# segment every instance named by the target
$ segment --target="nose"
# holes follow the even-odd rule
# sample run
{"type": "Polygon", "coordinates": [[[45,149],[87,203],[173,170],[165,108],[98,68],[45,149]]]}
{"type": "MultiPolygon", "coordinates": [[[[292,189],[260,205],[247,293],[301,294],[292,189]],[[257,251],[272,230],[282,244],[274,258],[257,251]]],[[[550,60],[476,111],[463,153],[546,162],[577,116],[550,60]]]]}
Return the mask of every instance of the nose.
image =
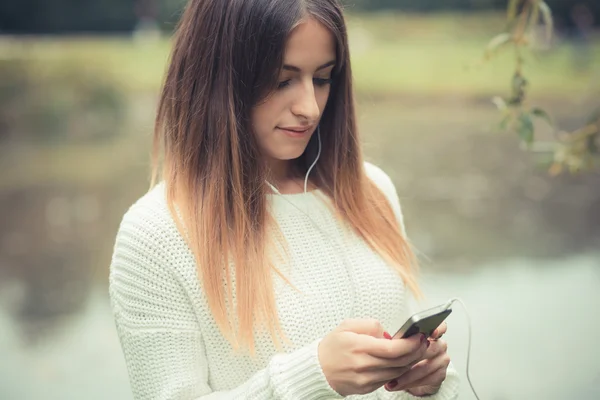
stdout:
{"type": "Polygon", "coordinates": [[[315,94],[314,84],[311,79],[310,81],[299,85],[300,90],[298,92],[297,97],[292,105],[291,111],[295,116],[306,119],[311,123],[318,120],[320,113],[319,106],[315,94]]]}

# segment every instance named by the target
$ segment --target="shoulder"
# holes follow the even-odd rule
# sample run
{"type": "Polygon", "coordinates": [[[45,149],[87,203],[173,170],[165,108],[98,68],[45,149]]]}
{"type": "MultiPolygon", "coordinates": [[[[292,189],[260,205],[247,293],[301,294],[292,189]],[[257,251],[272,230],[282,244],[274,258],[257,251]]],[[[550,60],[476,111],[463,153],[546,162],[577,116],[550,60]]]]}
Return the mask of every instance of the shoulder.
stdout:
{"type": "Polygon", "coordinates": [[[373,181],[385,196],[390,204],[399,223],[403,235],[406,236],[406,233],[404,223],[404,219],[397,191],[395,186],[392,180],[387,173],[383,171],[380,167],[365,161],[364,166],[366,176],[373,181]]]}
{"type": "Polygon", "coordinates": [[[164,264],[175,252],[183,250],[184,241],[178,230],[167,205],[164,184],[157,185],[133,203],[126,211],[123,216],[117,231],[113,250],[112,265],[112,270],[131,268],[135,266],[148,268],[154,265],[164,264]]]}
{"type": "Polygon", "coordinates": [[[118,234],[126,233],[132,230],[145,234],[159,233],[163,233],[162,231],[167,230],[174,222],[171,216],[166,202],[165,187],[164,183],[160,183],[134,202],[126,211],[122,218],[118,234]]]}
{"type": "Polygon", "coordinates": [[[397,197],[395,185],[391,179],[388,174],[379,167],[369,162],[364,162],[364,168],[366,176],[374,182],[384,193],[388,198],[393,197],[391,198],[397,197]]]}
{"type": "Polygon", "coordinates": [[[176,227],[167,205],[165,193],[165,188],[164,183],[160,183],[139,198],[127,209],[122,218],[117,235],[117,240],[127,237],[134,238],[144,241],[156,242],[164,239],[165,234],[173,232],[176,227]]]}

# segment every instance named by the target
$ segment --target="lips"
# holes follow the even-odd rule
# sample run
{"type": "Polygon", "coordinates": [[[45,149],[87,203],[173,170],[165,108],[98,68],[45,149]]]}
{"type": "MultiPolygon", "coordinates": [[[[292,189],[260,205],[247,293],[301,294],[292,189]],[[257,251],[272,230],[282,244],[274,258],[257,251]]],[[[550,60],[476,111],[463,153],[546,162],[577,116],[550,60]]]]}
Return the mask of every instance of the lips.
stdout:
{"type": "Polygon", "coordinates": [[[279,131],[280,130],[289,137],[294,138],[303,138],[311,131],[312,127],[313,126],[310,126],[306,127],[278,127],[279,131]]]}
{"type": "Polygon", "coordinates": [[[278,128],[287,131],[299,133],[304,133],[311,129],[309,128],[311,127],[280,127],[278,128]]]}

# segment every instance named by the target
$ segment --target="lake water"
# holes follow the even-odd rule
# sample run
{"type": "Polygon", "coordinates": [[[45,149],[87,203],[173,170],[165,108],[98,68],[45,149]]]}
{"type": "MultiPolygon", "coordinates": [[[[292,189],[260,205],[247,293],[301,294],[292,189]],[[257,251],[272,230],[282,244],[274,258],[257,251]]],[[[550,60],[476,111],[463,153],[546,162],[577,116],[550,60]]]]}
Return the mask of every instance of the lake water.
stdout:
{"type": "MultiPolygon", "coordinates": [[[[452,297],[459,297],[466,302],[472,319],[473,339],[470,371],[473,383],[482,400],[523,399],[565,400],[570,399],[600,399],[600,351],[597,344],[600,327],[600,254],[588,254],[554,261],[527,259],[504,260],[466,272],[443,273],[438,271],[423,276],[423,287],[428,299],[426,305],[441,303],[452,297]]],[[[56,322],[51,335],[34,345],[21,339],[22,332],[4,309],[0,309],[0,399],[7,400],[131,399],[125,367],[109,307],[105,288],[97,287],[92,293],[84,311],[77,316],[56,322]]],[[[455,302],[454,311],[448,319],[449,330],[446,336],[451,357],[462,378],[461,399],[474,399],[466,379],[467,319],[461,306],[455,302]]]]}

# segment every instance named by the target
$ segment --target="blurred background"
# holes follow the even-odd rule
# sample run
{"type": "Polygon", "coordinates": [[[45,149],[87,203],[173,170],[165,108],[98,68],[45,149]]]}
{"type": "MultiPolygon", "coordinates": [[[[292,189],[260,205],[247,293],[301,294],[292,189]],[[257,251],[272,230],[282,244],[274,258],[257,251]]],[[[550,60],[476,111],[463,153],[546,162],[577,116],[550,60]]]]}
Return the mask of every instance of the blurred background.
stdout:
{"type": "MultiPolygon", "coordinates": [[[[398,188],[409,234],[422,255],[424,291],[432,305],[458,295],[467,303],[473,322],[471,376],[481,399],[600,399],[600,355],[596,338],[600,325],[600,170],[549,176],[548,157],[521,150],[517,136],[495,130],[500,115],[490,99],[509,94],[515,54],[507,50],[488,63],[479,64],[488,41],[505,27],[507,0],[357,0],[347,3],[351,50],[359,108],[359,121],[367,158],[387,171],[398,188]]],[[[170,47],[170,35],[183,6],[182,0],[0,0],[0,399],[131,399],[127,375],[108,302],[107,278],[114,237],[123,213],[148,187],[150,142],[157,98],[170,47]]],[[[600,106],[600,1],[548,0],[556,25],[552,42],[536,41],[523,66],[529,81],[529,101],[548,110],[562,130],[581,127],[600,106]]],[[[467,318],[458,305],[449,320],[449,352],[463,378],[461,399],[474,399],[466,380],[467,318]]],[[[536,127],[543,135],[548,126],[536,120],[536,127]]]]}

